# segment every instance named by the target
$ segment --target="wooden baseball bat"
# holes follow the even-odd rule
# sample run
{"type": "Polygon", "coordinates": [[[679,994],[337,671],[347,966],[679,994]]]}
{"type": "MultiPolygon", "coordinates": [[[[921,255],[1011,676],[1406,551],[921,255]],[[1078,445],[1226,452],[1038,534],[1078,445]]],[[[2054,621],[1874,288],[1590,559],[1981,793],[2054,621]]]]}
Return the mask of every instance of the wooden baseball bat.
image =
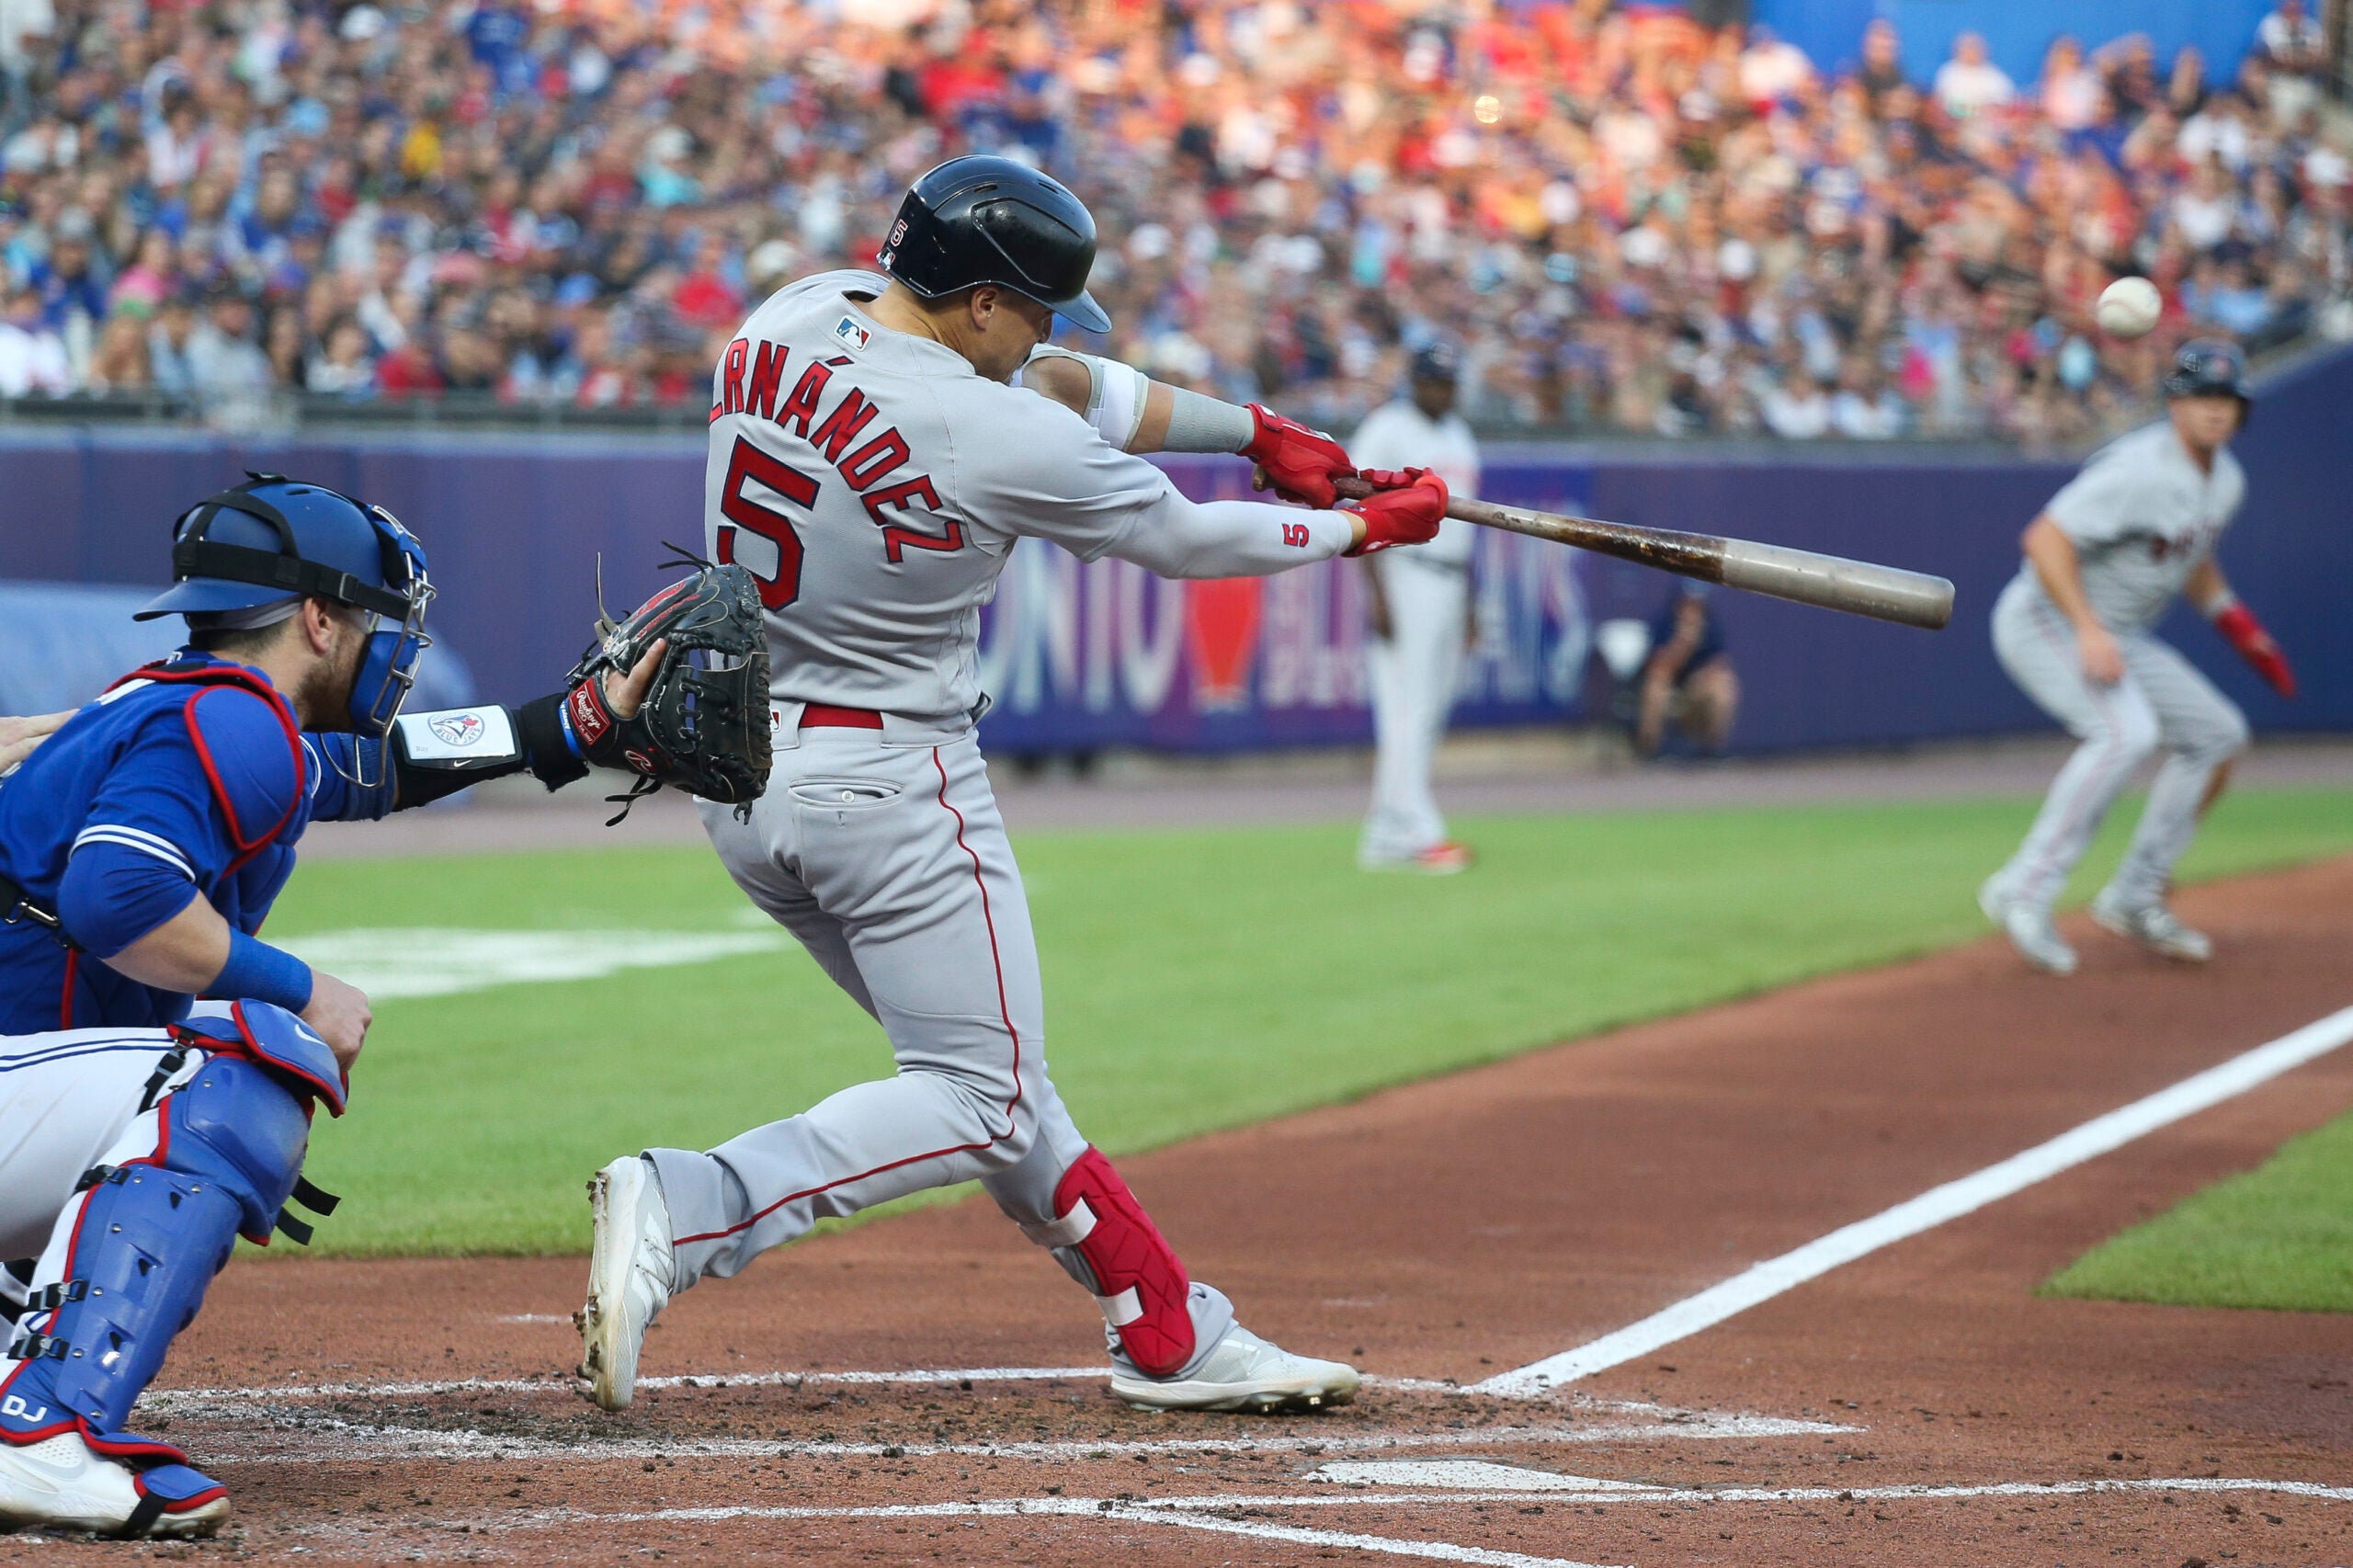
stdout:
{"type": "MultiPolygon", "coordinates": [[[[1596,551],[1699,580],[1814,606],[1930,630],[1942,630],[1950,620],[1955,585],[1942,577],[1796,549],[1706,534],[1646,528],[1598,519],[1541,512],[1458,496],[1449,501],[1448,515],[1459,520],[1596,551]]],[[[1351,478],[1335,482],[1343,498],[1360,499],[1373,491],[1363,480],[1351,478]]]]}

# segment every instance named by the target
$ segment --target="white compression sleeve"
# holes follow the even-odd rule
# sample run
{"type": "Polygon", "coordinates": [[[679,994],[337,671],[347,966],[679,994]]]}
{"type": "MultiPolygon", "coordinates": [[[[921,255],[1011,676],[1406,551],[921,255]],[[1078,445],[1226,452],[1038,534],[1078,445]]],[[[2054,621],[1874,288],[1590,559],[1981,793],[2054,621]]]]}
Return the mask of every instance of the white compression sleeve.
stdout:
{"type": "Polygon", "coordinates": [[[1145,396],[1151,384],[1143,373],[1120,361],[1075,352],[1050,345],[1040,347],[1031,357],[1065,358],[1085,366],[1091,382],[1086,416],[1108,443],[1123,451],[1129,450],[1143,419],[1145,396]]]}

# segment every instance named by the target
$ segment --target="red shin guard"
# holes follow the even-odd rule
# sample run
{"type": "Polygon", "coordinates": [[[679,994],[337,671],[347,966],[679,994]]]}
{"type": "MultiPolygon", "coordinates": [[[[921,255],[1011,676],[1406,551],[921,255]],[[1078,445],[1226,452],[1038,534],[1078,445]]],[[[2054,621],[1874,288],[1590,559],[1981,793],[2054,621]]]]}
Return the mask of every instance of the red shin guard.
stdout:
{"type": "Polygon", "coordinates": [[[1179,1371],[1195,1353],[1195,1335],[1188,1308],[1189,1280],[1183,1265],[1108,1159],[1092,1147],[1066,1171],[1054,1194],[1054,1211],[1061,1217],[1051,1226],[1031,1227],[1031,1234],[1051,1246],[1074,1250],[1095,1278],[1094,1292],[1127,1358],[1148,1376],[1165,1377],[1179,1371]]]}

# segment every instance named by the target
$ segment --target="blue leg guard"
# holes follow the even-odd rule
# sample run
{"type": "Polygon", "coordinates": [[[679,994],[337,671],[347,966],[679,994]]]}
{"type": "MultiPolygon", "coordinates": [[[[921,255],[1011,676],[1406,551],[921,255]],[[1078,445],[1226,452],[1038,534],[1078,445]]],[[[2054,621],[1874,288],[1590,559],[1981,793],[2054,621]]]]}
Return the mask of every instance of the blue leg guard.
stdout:
{"type": "Polygon", "coordinates": [[[123,1431],[133,1403],[159,1369],[171,1340],[193,1321],[212,1276],[227,1262],[238,1233],[265,1243],[296,1184],[307,1142],[312,1086],[302,1078],[244,1055],[214,1055],[187,1084],[157,1103],[154,1153],[87,1176],[61,1279],[35,1292],[11,1355],[18,1363],[0,1384],[0,1441],[22,1445],[74,1431],[96,1452],[142,1467],[142,1484],[167,1508],[195,1506],[165,1494],[203,1494],[212,1483],[183,1467],[186,1456],[175,1447],[123,1431]]]}

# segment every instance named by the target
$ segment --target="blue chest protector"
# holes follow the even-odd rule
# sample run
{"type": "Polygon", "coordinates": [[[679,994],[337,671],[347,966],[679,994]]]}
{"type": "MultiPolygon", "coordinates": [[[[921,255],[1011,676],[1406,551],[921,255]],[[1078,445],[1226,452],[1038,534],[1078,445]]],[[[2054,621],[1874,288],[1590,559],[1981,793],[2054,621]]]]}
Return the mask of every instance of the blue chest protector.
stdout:
{"type": "Polygon", "coordinates": [[[355,766],[381,744],[344,734],[302,734],[286,700],[256,671],[200,653],[188,652],[136,672],[75,716],[0,786],[0,872],[32,905],[58,915],[64,938],[28,918],[0,926],[0,1035],[94,1026],[152,1027],[185,1017],[191,997],[139,985],[99,962],[176,915],[192,898],[204,897],[235,930],[256,933],[295,863],[294,845],[311,820],[383,816],[392,805],[390,784],[366,790],[348,783],[347,772],[381,779],[385,769],[355,766]]]}

